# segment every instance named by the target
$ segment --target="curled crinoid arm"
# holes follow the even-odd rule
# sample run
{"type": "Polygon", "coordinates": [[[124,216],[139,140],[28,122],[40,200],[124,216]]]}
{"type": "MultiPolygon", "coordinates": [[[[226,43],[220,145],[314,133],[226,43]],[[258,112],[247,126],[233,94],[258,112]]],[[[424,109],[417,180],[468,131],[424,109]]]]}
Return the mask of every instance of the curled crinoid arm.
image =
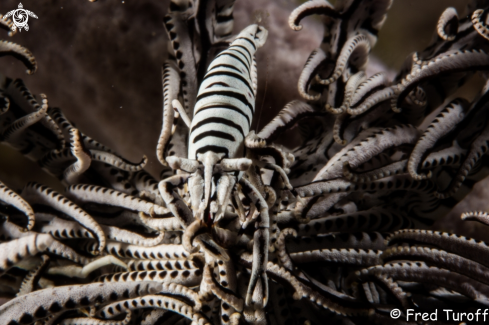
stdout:
{"type": "Polygon", "coordinates": [[[197,92],[198,88],[197,83],[197,71],[193,46],[194,46],[192,37],[189,29],[188,18],[189,18],[187,13],[171,12],[164,17],[163,21],[169,37],[180,74],[183,101],[187,115],[191,118],[194,116],[192,111],[195,105],[197,92]]]}
{"type": "Polygon", "coordinates": [[[91,149],[89,152],[92,160],[102,162],[118,168],[130,172],[134,172],[142,170],[146,164],[148,160],[146,156],[144,155],[140,163],[132,163],[122,158],[115,155],[115,154],[98,150],[91,149]]]}
{"type": "Polygon", "coordinates": [[[169,209],[141,199],[137,197],[118,191],[103,187],[94,185],[79,184],[70,186],[67,190],[68,193],[77,200],[81,202],[91,202],[115,206],[122,207],[126,209],[137,211],[141,211],[149,215],[152,208],[157,215],[169,214],[169,209]]]}
{"type": "Polygon", "coordinates": [[[485,243],[474,239],[447,233],[424,230],[400,230],[387,237],[386,242],[391,245],[401,242],[413,242],[419,245],[423,243],[438,247],[446,251],[475,261],[489,267],[489,263],[486,257],[489,251],[489,247],[485,243]]]}
{"type": "MultiPolygon", "coordinates": [[[[177,270],[155,270],[133,271],[111,273],[100,276],[97,280],[103,282],[123,282],[146,281],[155,281],[180,285],[188,287],[196,286],[200,284],[202,279],[202,272],[200,269],[184,270],[177,270]]],[[[167,265],[168,261],[157,261],[161,264],[167,265]]],[[[180,264],[184,263],[182,260],[180,264]]]]}
{"type": "Polygon", "coordinates": [[[287,251],[286,250],[285,244],[285,239],[288,235],[289,236],[297,237],[297,232],[295,229],[291,228],[287,228],[283,230],[282,230],[279,235],[275,244],[277,248],[277,253],[280,259],[281,264],[287,269],[290,270],[294,270],[294,267],[291,259],[287,251]]]}
{"type": "Polygon", "coordinates": [[[48,234],[34,234],[0,244],[0,274],[2,274],[15,265],[25,259],[31,256],[34,256],[39,253],[51,253],[73,261],[77,263],[85,264],[90,260],[82,256],[69,247],[55,240],[48,234]]]}
{"type": "Polygon", "coordinates": [[[31,202],[50,206],[59,211],[69,216],[78,222],[90,231],[98,241],[98,249],[92,253],[98,254],[105,249],[106,238],[102,229],[98,223],[88,214],[72,202],[67,199],[63,196],[47,187],[31,182],[22,190],[22,196],[31,202]]]}
{"type": "Polygon", "coordinates": [[[37,266],[32,270],[28,273],[28,274],[24,279],[18,293],[17,292],[17,296],[19,296],[31,293],[35,290],[35,286],[41,275],[41,273],[49,261],[49,256],[47,255],[41,255],[41,261],[38,266],[37,266]]]}
{"type": "Polygon", "coordinates": [[[41,92],[40,97],[42,102],[41,109],[46,109],[47,113],[47,114],[41,121],[42,124],[53,132],[57,138],[58,139],[58,143],[57,150],[61,150],[64,149],[66,144],[65,139],[62,128],[58,125],[50,115],[50,108],[48,102],[47,96],[41,92]]]}
{"type": "Polygon", "coordinates": [[[344,148],[336,155],[335,159],[331,159],[317,174],[313,181],[327,179],[331,179],[343,176],[343,162],[347,160],[352,168],[356,168],[388,149],[403,144],[414,144],[419,137],[419,132],[414,126],[407,124],[379,130],[373,129],[365,131],[363,136],[358,137],[344,148]]]}
{"type": "Polygon", "coordinates": [[[16,120],[6,127],[0,136],[0,141],[8,141],[16,138],[24,132],[30,126],[38,122],[42,119],[47,116],[47,107],[43,106],[38,111],[31,113],[16,120]]]}
{"type": "Polygon", "coordinates": [[[90,166],[91,162],[91,158],[90,154],[83,146],[81,142],[79,129],[72,128],[70,131],[71,137],[70,146],[71,144],[71,154],[77,159],[75,163],[66,168],[63,174],[63,179],[69,184],[77,183],[80,177],[90,166]]]}
{"type": "MultiPolygon", "coordinates": [[[[307,299],[321,307],[328,309],[336,313],[344,315],[367,315],[371,313],[366,304],[357,300],[350,296],[332,289],[322,284],[320,288],[317,281],[313,284],[306,281],[299,281],[297,277],[284,268],[271,262],[268,262],[266,268],[267,274],[272,278],[290,284],[295,291],[293,298],[297,300],[303,298],[307,299]]],[[[239,262],[248,267],[252,259],[249,254],[242,254],[239,262]]]]}
{"type": "Polygon", "coordinates": [[[10,100],[8,96],[6,96],[5,92],[0,89],[0,116],[8,111],[10,107],[10,100]]]}
{"type": "Polygon", "coordinates": [[[286,173],[283,168],[273,163],[269,163],[261,161],[257,161],[256,164],[257,165],[264,169],[272,170],[277,173],[281,177],[284,187],[284,189],[290,190],[294,189],[290,183],[286,173]]]}
{"type": "Polygon", "coordinates": [[[115,317],[130,310],[136,310],[146,308],[160,308],[168,310],[181,315],[192,321],[196,324],[203,325],[212,325],[201,313],[197,312],[198,309],[178,299],[169,296],[161,295],[146,295],[135,299],[124,300],[106,305],[97,313],[100,317],[107,318],[115,317]]]}
{"type": "Polygon", "coordinates": [[[362,70],[365,66],[367,62],[368,58],[368,54],[370,51],[370,43],[368,38],[362,34],[354,36],[347,41],[343,47],[337,59],[335,67],[333,72],[331,76],[327,79],[323,79],[318,75],[316,75],[316,79],[320,84],[325,85],[329,85],[337,80],[343,73],[348,64],[354,64],[358,70],[362,70]]]}
{"type": "Polygon", "coordinates": [[[339,263],[343,265],[348,265],[369,266],[381,263],[380,255],[383,253],[379,250],[349,249],[339,249],[333,248],[331,249],[320,249],[309,251],[291,253],[290,258],[294,263],[299,264],[309,263],[328,262],[339,263]]]}
{"type": "Polygon", "coordinates": [[[206,283],[205,284],[206,289],[212,292],[216,297],[235,309],[236,311],[241,312],[243,311],[244,303],[243,299],[242,299],[228,289],[221,286],[216,280],[213,276],[210,266],[207,263],[204,267],[203,279],[206,283]]]}
{"type": "MultiPolygon", "coordinates": [[[[458,19],[458,15],[456,9],[452,7],[448,7],[450,8],[446,8],[440,17],[437,24],[437,33],[439,37],[446,41],[453,41],[458,31],[459,22],[458,19]]],[[[472,17],[476,14],[474,13],[472,17]]]]}
{"type": "Polygon", "coordinates": [[[161,218],[156,218],[156,215],[151,210],[149,216],[141,211],[138,216],[142,223],[143,224],[152,229],[159,231],[175,231],[183,229],[182,225],[179,219],[173,216],[161,218]]]}
{"type": "Polygon", "coordinates": [[[443,199],[447,198],[455,194],[458,189],[459,189],[463,182],[476,164],[481,158],[484,153],[487,152],[489,144],[489,123],[482,132],[472,143],[469,151],[465,159],[462,163],[458,170],[456,175],[452,179],[446,188],[442,191],[438,190],[435,194],[438,198],[443,199]]]}
{"type": "Polygon", "coordinates": [[[423,64],[419,70],[413,71],[404,77],[398,84],[394,86],[396,90],[396,94],[391,101],[391,108],[396,112],[401,112],[401,105],[406,97],[419,82],[428,80],[442,74],[448,74],[452,72],[465,71],[469,71],[477,69],[484,69],[483,67],[489,66],[489,56],[482,50],[457,50],[459,51],[444,53],[439,55],[423,64]]]}
{"type": "Polygon", "coordinates": [[[342,138],[342,129],[343,125],[348,118],[348,114],[346,113],[342,113],[336,117],[333,128],[333,137],[336,143],[340,145],[344,146],[348,144],[348,140],[342,138]]]}
{"type": "Polygon", "coordinates": [[[36,291],[28,295],[20,296],[0,306],[0,312],[3,321],[7,323],[11,322],[23,323],[19,320],[28,320],[30,324],[46,316],[54,310],[58,312],[80,308],[85,308],[99,304],[103,302],[123,299],[128,296],[134,298],[150,294],[155,294],[161,290],[163,284],[147,281],[149,282],[108,283],[95,283],[80,285],[74,285],[45,289],[36,291]]]}
{"type": "Polygon", "coordinates": [[[353,182],[358,183],[369,183],[382,178],[391,176],[406,172],[407,161],[408,160],[404,159],[397,162],[366,172],[358,173],[352,170],[348,162],[344,161],[343,170],[344,177],[353,182]]]}
{"type": "Polygon", "coordinates": [[[349,110],[353,95],[355,91],[358,87],[365,79],[365,72],[359,71],[350,77],[347,82],[344,93],[344,99],[342,105],[338,108],[334,108],[327,104],[326,105],[326,110],[333,114],[340,114],[345,112],[349,110]]]}
{"type": "Polygon", "coordinates": [[[34,74],[37,70],[37,64],[36,60],[34,56],[30,51],[23,47],[17,44],[8,41],[0,40],[0,56],[10,55],[18,59],[28,68],[26,71],[29,74],[34,74]]]}
{"type": "Polygon", "coordinates": [[[184,228],[188,227],[194,220],[192,212],[186,204],[182,199],[179,194],[174,191],[177,187],[182,186],[186,183],[190,175],[186,174],[187,175],[176,175],[163,180],[159,184],[159,189],[161,196],[164,200],[168,208],[171,212],[181,223],[184,228]]]}
{"type": "Polygon", "coordinates": [[[35,219],[34,212],[32,208],[27,201],[26,201],[19,195],[13,191],[8,188],[5,184],[0,181],[0,201],[1,201],[9,205],[11,205],[26,215],[27,219],[27,224],[25,228],[26,231],[32,229],[35,223],[35,219]]]}
{"type": "Polygon", "coordinates": [[[288,22],[291,29],[298,31],[302,29],[302,25],[300,25],[300,21],[304,18],[311,15],[317,14],[321,15],[325,15],[333,17],[338,17],[339,15],[334,8],[328,1],[324,0],[312,0],[304,3],[298,7],[290,14],[288,22]]]}
{"type": "Polygon", "coordinates": [[[464,275],[441,268],[430,266],[423,262],[407,262],[391,263],[381,266],[375,266],[362,270],[358,279],[362,280],[370,275],[384,275],[398,281],[402,281],[423,283],[429,285],[437,285],[444,288],[458,292],[479,302],[487,304],[489,296],[489,286],[464,275]]]}
{"type": "Polygon", "coordinates": [[[111,255],[107,255],[99,258],[94,259],[93,261],[83,266],[73,265],[53,266],[48,269],[46,273],[53,275],[63,275],[69,277],[83,278],[87,278],[91,273],[102,267],[109,265],[114,265],[122,267],[127,269],[127,265],[115,257],[111,255]]]}
{"type": "MultiPolygon", "coordinates": [[[[350,101],[350,106],[358,106],[358,105],[372,90],[377,89],[381,89],[390,85],[390,82],[386,74],[382,72],[380,72],[373,75],[359,84],[355,90],[350,101]]],[[[355,115],[356,114],[348,113],[351,115],[355,115]]],[[[346,111],[349,112],[349,110],[346,111]]]]}
{"type": "Polygon", "coordinates": [[[180,79],[178,72],[171,61],[167,61],[164,66],[162,71],[163,87],[163,123],[157,146],[157,158],[165,167],[167,164],[164,156],[167,149],[168,143],[171,137],[174,120],[174,110],[172,104],[173,100],[178,98],[180,79]]]}
{"type": "MultiPolygon", "coordinates": [[[[53,119],[56,124],[61,130],[61,131],[65,137],[68,137],[70,132],[72,128],[75,128],[73,124],[69,121],[61,111],[61,110],[57,108],[49,107],[48,110],[49,117],[53,119]]],[[[113,152],[108,147],[80,132],[82,142],[84,146],[87,150],[100,150],[106,152],[113,152]]]]}
{"type": "Polygon", "coordinates": [[[375,92],[369,96],[361,99],[350,106],[347,110],[347,114],[354,116],[359,115],[364,113],[376,105],[384,101],[394,97],[396,93],[395,89],[391,87],[387,87],[383,89],[375,92]]]}
{"type": "MultiPolygon", "coordinates": [[[[367,278],[364,274],[361,278],[361,285],[364,292],[365,296],[370,303],[375,304],[382,304],[377,286],[379,283],[383,288],[387,288],[390,292],[401,304],[405,309],[412,307],[412,304],[410,300],[410,293],[403,290],[400,285],[387,275],[381,274],[377,274],[373,275],[369,275],[367,278]]],[[[361,271],[357,271],[356,274],[357,276],[361,275],[361,271]]]]}
{"type": "Polygon", "coordinates": [[[438,140],[454,129],[465,117],[465,111],[468,105],[468,101],[461,99],[456,99],[446,106],[437,116],[417,142],[408,160],[408,170],[413,179],[420,180],[431,177],[431,171],[426,175],[418,173],[418,169],[425,152],[434,146],[438,140]]]}
{"type": "Polygon", "coordinates": [[[6,30],[4,31],[8,31],[8,36],[10,36],[10,37],[16,34],[18,29],[12,30],[12,26],[14,25],[12,21],[9,17],[5,17],[4,15],[0,14],[0,28],[6,30]]]}
{"type": "Polygon", "coordinates": [[[252,297],[258,296],[261,301],[253,301],[255,303],[262,306],[266,306],[268,298],[268,282],[265,270],[266,264],[268,260],[269,240],[269,220],[268,207],[265,200],[260,193],[249,181],[243,178],[239,181],[242,186],[243,194],[250,199],[258,211],[258,215],[255,221],[255,230],[253,240],[253,264],[251,276],[246,295],[246,305],[250,307],[252,303],[252,297]],[[256,285],[259,279],[261,281],[260,285],[256,285]],[[255,289],[259,289],[260,292],[255,293],[255,289]]]}
{"type": "Polygon", "coordinates": [[[481,282],[489,285],[489,268],[477,262],[464,257],[435,248],[418,246],[406,246],[396,246],[387,248],[381,255],[382,261],[385,263],[391,263],[402,260],[419,260],[424,262],[429,265],[433,265],[442,268],[476,279],[481,282]]]}
{"type": "Polygon", "coordinates": [[[466,212],[462,213],[461,218],[462,220],[477,221],[478,221],[486,225],[489,225],[489,215],[487,212],[483,211],[473,211],[469,212],[466,212]]]}
{"type": "Polygon", "coordinates": [[[321,64],[326,59],[326,55],[321,48],[316,48],[318,49],[313,50],[308,58],[299,78],[298,83],[298,89],[299,93],[304,99],[312,101],[316,101],[320,99],[321,93],[314,95],[309,94],[309,89],[312,82],[321,64]]]}
{"type": "MultiPolygon", "coordinates": [[[[260,147],[264,147],[268,143],[274,140],[284,131],[288,129],[303,118],[317,114],[313,108],[313,107],[308,104],[297,100],[295,100],[285,105],[285,106],[273,120],[271,121],[256,134],[257,139],[265,143],[260,143],[260,147]]],[[[247,148],[255,148],[256,146],[248,142],[248,135],[245,139],[247,148]]]]}
{"type": "Polygon", "coordinates": [[[487,18],[488,10],[478,9],[473,12],[471,17],[474,28],[479,34],[481,36],[487,40],[489,40],[489,29],[487,25],[487,18]]]}

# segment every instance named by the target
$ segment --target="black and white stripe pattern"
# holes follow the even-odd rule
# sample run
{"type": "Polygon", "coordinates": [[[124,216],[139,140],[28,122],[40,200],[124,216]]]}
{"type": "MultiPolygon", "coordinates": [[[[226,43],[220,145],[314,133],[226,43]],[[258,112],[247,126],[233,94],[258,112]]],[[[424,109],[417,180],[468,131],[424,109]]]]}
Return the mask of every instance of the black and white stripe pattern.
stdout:
{"type": "Polygon", "coordinates": [[[195,111],[190,130],[189,153],[188,159],[197,159],[197,154],[212,151],[216,153],[223,153],[225,158],[235,158],[243,155],[243,141],[250,128],[255,107],[256,71],[254,57],[256,50],[264,44],[267,34],[267,30],[255,24],[244,29],[232,43],[228,49],[220,53],[210,65],[200,87],[196,102],[195,111]]]}

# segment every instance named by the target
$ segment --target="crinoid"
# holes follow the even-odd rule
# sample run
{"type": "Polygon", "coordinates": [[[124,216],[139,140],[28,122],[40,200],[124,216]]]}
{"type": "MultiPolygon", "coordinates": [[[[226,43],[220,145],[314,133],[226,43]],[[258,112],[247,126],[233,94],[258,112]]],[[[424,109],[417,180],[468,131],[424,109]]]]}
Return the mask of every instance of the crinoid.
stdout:
{"type": "MultiPolygon", "coordinates": [[[[0,141],[21,152],[68,187],[63,193],[32,181],[17,193],[0,182],[0,294],[11,299],[0,307],[1,324],[324,324],[388,324],[414,321],[412,312],[429,312],[442,308],[465,313],[466,320],[440,316],[437,321],[476,321],[476,310],[489,306],[488,248],[485,243],[447,233],[423,229],[442,217],[467,194],[473,184],[487,175],[489,138],[488,84],[474,100],[451,96],[476,72],[489,70],[487,13],[484,1],[471,1],[463,17],[450,7],[440,16],[433,42],[424,50],[411,55],[393,81],[384,73],[366,74],[369,56],[392,1],[388,0],[337,0],[333,5],[325,0],[307,1],[291,12],[287,27],[300,32],[302,19],[313,14],[322,15],[325,31],[321,45],[309,55],[297,84],[301,99],[292,100],[266,126],[253,131],[259,72],[254,55],[267,41],[268,30],[254,23],[233,34],[234,0],[193,1],[171,1],[164,22],[172,48],[162,70],[163,96],[163,124],[155,153],[164,170],[158,180],[145,170],[146,156],[138,163],[130,162],[82,132],[59,109],[51,107],[45,94],[35,98],[21,80],[4,77],[0,82],[0,141]],[[302,139],[298,148],[286,149],[275,141],[286,132],[302,139]]],[[[38,65],[30,52],[18,44],[0,41],[0,54],[18,57],[33,73],[38,65]]],[[[488,223],[487,213],[466,213],[463,218],[488,223]]],[[[8,30],[12,22],[1,17],[0,26],[8,30]]]]}

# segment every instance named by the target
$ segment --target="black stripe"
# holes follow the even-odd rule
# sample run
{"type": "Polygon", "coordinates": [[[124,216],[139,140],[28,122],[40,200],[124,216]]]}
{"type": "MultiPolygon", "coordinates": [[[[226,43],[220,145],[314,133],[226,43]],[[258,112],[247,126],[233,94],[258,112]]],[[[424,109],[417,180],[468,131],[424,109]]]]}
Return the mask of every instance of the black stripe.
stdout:
{"type": "Polygon", "coordinates": [[[211,130],[213,131],[207,131],[200,134],[193,139],[192,143],[195,143],[202,139],[206,137],[215,137],[220,138],[231,141],[236,141],[234,137],[230,134],[224,132],[211,130]]]}
{"type": "Polygon", "coordinates": [[[240,74],[237,74],[233,72],[223,71],[218,71],[211,73],[207,73],[205,77],[204,76],[204,80],[210,77],[221,75],[223,75],[236,78],[245,83],[248,88],[251,92],[253,95],[254,93],[254,92],[247,80],[240,74]]]}
{"type": "Polygon", "coordinates": [[[193,126],[190,132],[191,133],[200,127],[209,123],[218,123],[223,124],[236,129],[240,131],[240,132],[244,139],[244,132],[241,126],[225,118],[217,117],[210,117],[199,122],[193,126]]]}
{"type": "Polygon", "coordinates": [[[244,104],[250,109],[251,115],[253,115],[254,111],[252,106],[249,102],[245,95],[236,92],[230,91],[220,90],[222,91],[212,91],[206,92],[197,96],[196,102],[204,98],[217,95],[225,96],[234,98],[240,101],[244,104]]]}
{"type": "Polygon", "coordinates": [[[243,73],[243,72],[234,66],[233,65],[225,64],[221,64],[214,66],[206,72],[208,73],[213,70],[217,68],[223,67],[235,70],[239,72],[239,73],[243,73]]]}
{"type": "Polygon", "coordinates": [[[220,54],[216,57],[216,59],[221,56],[230,56],[239,61],[243,64],[243,66],[247,67],[247,69],[249,69],[249,65],[248,65],[239,57],[232,53],[226,52],[224,52],[220,54]]]}
{"type": "Polygon", "coordinates": [[[225,157],[229,157],[229,153],[228,148],[219,146],[212,145],[208,145],[208,146],[201,147],[196,151],[196,155],[200,153],[205,153],[209,151],[211,151],[215,153],[224,153],[225,155],[225,157]]]}
{"type": "Polygon", "coordinates": [[[249,51],[246,47],[242,45],[237,44],[229,47],[230,50],[233,50],[243,55],[247,61],[249,66],[251,67],[251,61],[253,58],[252,54],[249,51]],[[236,49],[237,48],[241,48],[245,50],[248,55],[247,57],[243,52],[242,52],[236,49]]]}
{"type": "Polygon", "coordinates": [[[236,40],[241,39],[245,40],[251,44],[255,51],[256,51],[256,47],[254,43],[255,42],[253,42],[249,39],[245,37],[239,37],[241,38],[237,38],[236,40]]]}
{"type": "Polygon", "coordinates": [[[232,110],[239,113],[240,114],[245,117],[247,121],[249,126],[251,126],[251,122],[249,117],[243,111],[238,108],[231,105],[219,104],[220,105],[216,105],[208,106],[198,110],[195,114],[196,115],[202,111],[209,109],[227,109],[232,110]]]}

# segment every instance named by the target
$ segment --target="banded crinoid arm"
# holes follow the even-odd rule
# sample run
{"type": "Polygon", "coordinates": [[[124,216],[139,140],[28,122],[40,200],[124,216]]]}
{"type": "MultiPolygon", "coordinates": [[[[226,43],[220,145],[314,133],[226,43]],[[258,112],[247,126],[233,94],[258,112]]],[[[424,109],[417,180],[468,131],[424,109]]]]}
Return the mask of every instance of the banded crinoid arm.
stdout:
{"type": "Polygon", "coordinates": [[[17,29],[16,28],[14,32],[12,29],[13,24],[14,25],[12,21],[9,17],[5,17],[4,15],[0,14],[0,28],[4,30],[9,32],[8,35],[8,36],[12,36],[16,34],[17,33],[17,29]]]}
{"type": "Polygon", "coordinates": [[[402,145],[415,144],[419,137],[419,131],[414,127],[410,125],[401,125],[392,128],[378,129],[372,129],[364,131],[361,135],[357,137],[329,160],[317,173],[314,181],[333,179],[337,177],[343,176],[343,168],[344,162],[348,162],[351,168],[355,168],[365,163],[374,157],[378,155],[387,149],[402,145]]]}
{"type": "MultiPolygon", "coordinates": [[[[172,49],[172,59],[174,58],[179,69],[180,77],[180,87],[182,87],[182,95],[184,102],[184,106],[186,114],[192,117],[194,113],[193,110],[198,89],[197,82],[197,63],[193,54],[195,44],[191,35],[193,31],[188,24],[191,15],[195,14],[198,8],[192,7],[180,8],[178,5],[173,7],[180,11],[171,11],[164,17],[164,25],[169,37],[172,49]]],[[[181,4],[190,3],[184,0],[181,4]]],[[[172,83],[178,82],[178,80],[173,80],[172,83]]]]}
{"type": "Polygon", "coordinates": [[[443,232],[437,232],[425,230],[400,230],[387,237],[386,242],[390,246],[400,242],[404,243],[427,244],[435,246],[446,251],[477,262],[489,268],[489,259],[487,253],[489,249],[486,243],[482,241],[477,241],[474,239],[443,232]]]}
{"type": "Polygon", "coordinates": [[[350,234],[346,233],[342,234],[333,234],[322,236],[301,236],[296,238],[292,238],[286,242],[287,251],[291,254],[293,253],[326,249],[349,249],[376,250],[383,251],[386,247],[385,236],[378,232],[358,232],[350,234]]]}
{"type": "MultiPolygon", "coordinates": [[[[268,262],[266,266],[266,271],[268,276],[278,282],[286,283],[294,289],[293,299],[299,299],[304,298],[321,307],[342,315],[368,315],[372,313],[367,304],[343,293],[337,291],[325,286],[320,287],[310,281],[297,277],[289,271],[272,262],[268,262]]],[[[247,268],[251,268],[251,261],[252,259],[250,254],[242,254],[238,262],[247,268]]]]}
{"type": "Polygon", "coordinates": [[[145,260],[154,260],[158,259],[165,260],[186,260],[190,254],[182,247],[184,246],[177,244],[162,244],[150,247],[134,245],[111,241],[107,243],[106,250],[108,253],[121,258],[131,258],[145,260]]]}
{"type": "Polygon", "coordinates": [[[30,159],[37,161],[48,152],[52,150],[64,148],[64,136],[61,130],[55,122],[49,115],[49,110],[46,97],[41,93],[42,102],[42,106],[34,97],[31,92],[27,89],[22,81],[18,79],[14,81],[10,79],[6,78],[1,83],[0,88],[8,100],[9,105],[8,110],[2,115],[1,130],[0,132],[6,136],[3,140],[10,146],[20,151],[30,159]],[[48,114],[45,113],[47,107],[48,114]]]}
{"type": "MultiPolygon", "coordinates": [[[[56,217],[54,217],[50,222],[41,228],[41,232],[46,233],[50,233],[53,237],[63,239],[90,238],[94,238],[92,233],[78,223],[56,217]]],[[[101,225],[107,239],[126,243],[135,245],[146,246],[154,246],[160,243],[163,239],[165,234],[163,232],[154,237],[146,237],[135,232],[113,226],[101,225]]]]}
{"type": "Polygon", "coordinates": [[[462,70],[468,72],[476,70],[486,70],[489,66],[489,57],[483,50],[476,49],[472,50],[461,50],[440,54],[424,64],[418,69],[412,71],[394,86],[396,90],[396,95],[391,101],[391,107],[396,112],[400,112],[404,101],[411,91],[422,82],[426,82],[431,79],[437,78],[442,74],[456,73],[462,70]]]}
{"type": "Polygon", "coordinates": [[[455,38],[458,31],[458,27],[459,23],[458,14],[455,8],[449,7],[444,10],[439,19],[437,25],[437,32],[438,36],[444,40],[449,41],[453,41],[455,38]]]}
{"type": "Polygon", "coordinates": [[[485,306],[489,306],[489,286],[467,276],[441,268],[430,266],[423,262],[400,262],[396,263],[390,263],[380,266],[375,266],[365,269],[358,273],[358,281],[367,281],[371,277],[385,276],[397,281],[402,281],[420,283],[430,286],[434,285],[454,291],[462,294],[485,306]]]}
{"type": "MultiPolygon", "coordinates": [[[[341,233],[350,233],[362,231],[365,232],[378,231],[382,232],[387,231],[394,231],[400,229],[413,227],[413,222],[409,217],[394,209],[386,207],[376,207],[366,210],[349,213],[328,216],[311,220],[307,223],[295,225],[298,235],[303,236],[311,236],[324,234],[341,233]]],[[[290,224],[278,223],[281,228],[290,224]]]]}
{"type": "Polygon", "coordinates": [[[255,131],[250,131],[245,140],[246,147],[251,148],[261,148],[266,146],[266,144],[276,140],[282,132],[294,126],[301,119],[321,114],[315,111],[313,107],[303,102],[295,100],[286,105],[273,120],[268,123],[262,130],[255,135],[255,131]]]}
{"type": "Polygon", "coordinates": [[[389,247],[384,251],[380,257],[384,263],[393,263],[397,261],[410,260],[422,261],[430,266],[434,266],[445,269],[476,279],[482,283],[489,285],[489,268],[475,261],[462,257],[458,255],[434,248],[418,246],[395,246],[393,247],[389,247]]]}
{"type": "Polygon", "coordinates": [[[111,301],[138,297],[159,292],[162,288],[162,284],[155,282],[147,282],[113,283],[94,283],[82,285],[74,285],[45,289],[36,291],[28,295],[23,295],[13,299],[0,307],[0,320],[5,324],[29,324],[55,313],[98,305],[111,301]]]}
{"type": "Polygon", "coordinates": [[[0,56],[10,55],[18,59],[28,68],[26,71],[29,74],[34,74],[37,70],[37,62],[33,54],[27,49],[15,43],[3,40],[0,40],[0,56]]]}
{"type": "Polygon", "coordinates": [[[103,307],[98,313],[103,317],[114,317],[130,310],[135,310],[145,308],[154,308],[167,310],[173,312],[193,321],[192,323],[203,325],[211,325],[212,323],[201,313],[197,311],[197,308],[193,307],[188,303],[170,296],[160,295],[147,295],[142,297],[116,302],[103,307]]]}
{"type": "Polygon", "coordinates": [[[180,80],[178,72],[176,67],[174,67],[172,61],[167,61],[164,66],[162,71],[163,87],[163,123],[156,150],[158,160],[162,165],[167,166],[165,156],[171,137],[175,131],[176,127],[174,124],[175,116],[172,104],[173,100],[177,99],[179,90],[180,80]]]}
{"type": "Polygon", "coordinates": [[[489,29],[487,25],[487,12],[488,14],[487,7],[484,11],[483,9],[478,9],[473,12],[471,18],[474,28],[479,34],[481,36],[487,40],[489,40],[489,29]]]}
{"type": "Polygon", "coordinates": [[[433,147],[441,138],[451,131],[464,119],[468,104],[467,100],[459,99],[455,99],[440,112],[422,135],[411,153],[408,163],[408,170],[410,174],[414,179],[419,180],[431,177],[431,171],[426,175],[418,174],[418,167],[423,157],[426,156],[426,151],[433,147]]]}
{"type": "Polygon", "coordinates": [[[80,184],[71,186],[66,190],[70,196],[81,202],[90,202],[114,206],[122,207],[129,210],[140,211],[149,214],[155,213],[159,215],[164,215],[170,213],[169,209],[141,199],[137,197],[118,191],[109,188],[93,185],[80,184]]]}
{"type": "Polygon", "coordinates": [[[70,260],[76,263],[85,264],[89,263],[89,259],[79,254],[75,250],[56,240],[48,234],[33,234],[21,238],[12,240],[8,242],[0,244],[0,273],[3,273],[21,261],[31,256],[34,256],[39,253],[51,253],[70,260]]]}
{"type": "MultiPolygon", "coordinates": [[[[202,272],[199,268],[191,269],[171,269],[167,266],[177,265],[177,263],[184,264],[183,260],[180,260],[176,263],[170,263],[172,260],[158,260],[158,263],[146,264],[150,266],[154,264],[157,269],[159,263],[164,265],[167,269],[160,270],[154,269],[139,271],[117,272],[103,275],[98,278],[98,281],[105,282],[122,282],[145,281],[155,281],[176,284],[188,287],[193,287],[201,284],[202,276],[202,272]]],[[[154,262],[154,260],[149,260],[140,262],[154,262]]]]}
{"type": "Polygon", "coordinates": [[[0,181],[0,201],[7,204],[12,206],[26,215],[27,219],[27,224],[24,230],[31,230],[35,223],[35,219],[34,212],[32,208],[27,201],[26,201],[19,195],[13,191],[8,188],[5,184],[0,181]]]}
{"type": "Polygon", "coordinates": [[[75,220],[90,231],[94,236],[97,239],[98,245],[97,249],[91,253],[98,254],[104,250],[106,242],[106,237],[100,225],[86,212],[63,196],[47,187],[32,182],[25,186],[22,192],[22,196],[28,201],[49,206],[69,216],[75,220]]]}
{"type": "MultiPolygon", "coordinates": [[[[339,114],[349,109],[352,95],[364,78],[363,71],[366,65],[371,46],[375,45],[377,38],[377,33],[383,24],[386,12],[390,6],[391,1],[364,1],[360,3],[343,1],[339,1],[332,5],[327,1],[309,1],[296,8],[289,17],[289,26],[296,31],[303,29],[299,22],[305,17],[314,14],[325,15],[325,32],[321,48],[315,49],[308,59],[299,79],[298,87],[300,95],[305,99],[316,101],[320,99],[322,95],[326,94],[326,110],[335,114],[339,114]],[[314,95],[309,94],[312,89],[314,95]]],[[[369,108],[361,108],[365,110],[369,108]]]]}
{"type": "Polygon", "coordinates": [[[0,135],[0,142],[6,142],[15,141],[28,127],[38,122],[47,116],[47,106],[43,105],[38,111],[28,114],[16,120],[9,125],[5,126],[3,130],[0,135]]]}

